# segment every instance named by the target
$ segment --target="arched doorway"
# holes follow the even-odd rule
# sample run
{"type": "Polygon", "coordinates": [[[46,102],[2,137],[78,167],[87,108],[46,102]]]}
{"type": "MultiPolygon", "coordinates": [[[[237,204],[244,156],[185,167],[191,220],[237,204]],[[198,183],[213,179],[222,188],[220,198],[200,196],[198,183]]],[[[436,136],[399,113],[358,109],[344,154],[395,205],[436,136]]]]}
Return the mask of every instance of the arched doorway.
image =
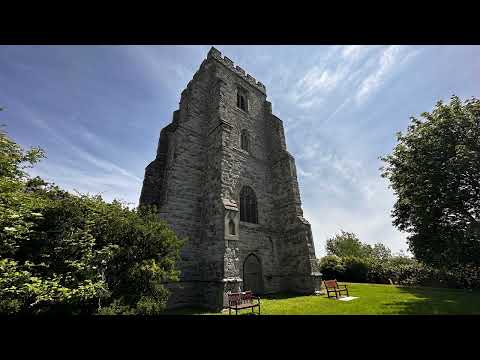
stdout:
{"type": "Polygon", "coordinates": [[[243,266],[243,287],[244,291],[251,291],[255,294],[262,294],[263,290],[263,279],[262,268],[260,260],[256,255],[251,254],[246,257],[243,266]]]}

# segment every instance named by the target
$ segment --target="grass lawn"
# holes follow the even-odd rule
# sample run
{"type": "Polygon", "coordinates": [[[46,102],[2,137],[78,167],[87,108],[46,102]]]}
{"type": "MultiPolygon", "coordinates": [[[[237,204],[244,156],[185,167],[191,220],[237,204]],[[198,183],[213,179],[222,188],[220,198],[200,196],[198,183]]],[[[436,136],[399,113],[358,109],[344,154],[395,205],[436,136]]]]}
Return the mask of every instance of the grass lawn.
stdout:
{"type": "MultiPolygon", "coordinates": [[[[275,295],[261,297],[261,315],[392,315],[399,314],[416,315],[449,314],[480,314],[480,291],[473,291],[452,289],[399,287],[390,285],[372,284],[348,283],[349,295],[359,298],[348,302],[329,299],[324,295],[316,296],[275,295]]],[[[169,313],[174,314],[215,314],[196,309],[179,309],[169,313]]],[[[240,312],[244,314],[249,314],[251,310],[247,309],[240,312]]]]}

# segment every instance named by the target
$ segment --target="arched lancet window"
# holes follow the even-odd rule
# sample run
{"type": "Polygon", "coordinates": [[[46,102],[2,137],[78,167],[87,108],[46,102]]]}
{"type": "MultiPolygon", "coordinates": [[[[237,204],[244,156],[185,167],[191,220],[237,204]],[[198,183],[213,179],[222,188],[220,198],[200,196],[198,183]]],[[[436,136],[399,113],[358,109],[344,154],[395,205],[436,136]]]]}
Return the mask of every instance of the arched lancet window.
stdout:
{"type": "Polygon", "coordinates": [[[240,193],[240,220],[244,222],[254,223],[256,224],[258,223],[257,202],[255,194],[252,188],[248,186],[244,186],[240,193]]]}
{"type": "Polygon", "coordinates": [[[241,135],[241,149],[246,151],[248,152],[250,151],[249,136],[248,131],[246,130],[242,130],[241,135]]]}
{"type": "Polygon", "coordinates": [[[231,235],[235,235],[235,224],[233,220],[231,219],[230,218],[229,225],[229,234],[231,235]]]}
{"type": "Polygon", "coordinates": [[[244,89],[238,88],[237,91],[237,107],[245,111],[248,111],[248,98],[247,93],[244,89]]]}

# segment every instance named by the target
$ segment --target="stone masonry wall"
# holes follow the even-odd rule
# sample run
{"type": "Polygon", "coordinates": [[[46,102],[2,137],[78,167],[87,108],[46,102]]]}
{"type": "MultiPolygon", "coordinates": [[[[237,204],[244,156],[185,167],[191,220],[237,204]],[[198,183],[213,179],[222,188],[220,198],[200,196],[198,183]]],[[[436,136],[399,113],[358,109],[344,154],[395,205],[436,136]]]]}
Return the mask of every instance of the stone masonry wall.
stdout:
{"type": "Polygon", "coordinates": [[[182,273],[180,283],[168,285],[171,292],[169,306],[201,305],[219,310],[225,303],[225,292],[242,289],[243,264],[248,255],[254,254],[260,259],[263,277],[263,293],[286,291],[314,292],[311,273],[315,271],[315,256],[310,226],[303,217],[293,156],[287,153],[282,121],[272,114],[271,103],[267,101],[265,87],[213,48],[181,95],[179,110],[175,111],[172,123],[162,130],[156,158],[146,169],[140,204],[158,204],[162,218],[168,222],[179,237],[189,237],[182,251],[179,267],[182,273]],[[256,194],[258,211],[258,224],[240,222],[239,209],[239,193],[244,185],[250,186],[256,194]],[[238,87],[248,93],[248,111],[244,111],[235,106],[238,87]],[[240,135],[243,129],[249,132],[250,148],[248,152],[240,148],[240,135]],[[230,234],[228,230],[230,222],[234,223],[235,234],[230,234]]]}

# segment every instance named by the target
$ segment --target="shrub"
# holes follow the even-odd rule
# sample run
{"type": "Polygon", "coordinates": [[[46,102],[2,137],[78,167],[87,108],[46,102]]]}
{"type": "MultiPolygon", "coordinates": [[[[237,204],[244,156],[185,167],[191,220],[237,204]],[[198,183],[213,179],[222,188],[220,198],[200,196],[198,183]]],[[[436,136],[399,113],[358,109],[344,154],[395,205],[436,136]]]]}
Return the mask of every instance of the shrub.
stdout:
{"type": "Polygon", "coordinates": [[[357,257],[345,257],[344,260],[344,264],[345,270],[344,277],[346,281],[357,282],[367,282],[367,276],[369,269],[369,263],[364,259],[357,257]]]}
{"type": "Polygon", "coordinates": [[[377,259],[373,259],[368,262],[368,270],[366,278],[366,282],[372,283],[389,284],[389,279],[393,279],[392,269],[384,262],[376,260],[377,259]]]}
{"type": "Polygon", "coordinates": [[[446,270],[444,279],[446,286],[450,287],[471,289],[480,288],[480,267],[473,265],[464,265],[447,271],[446,270]]]}
{"type": "Polygon", "coordinates": [[[340,281],[345,281],[345,267],[342,258],[334,255],[329,255],[322,258],[319,263],[320,272],[322,273],[322,278],[325,280],[336,279],[340,281]]]}
{"type": "Polygon", "coordinates": [[[110,305],[105,307],[102,307],[98,309],[95,315],[137,315],[137,311],[131,307],[127,305],[122,304],[122,302],[118,299],[114,299],[110,305]]]}
{"type": "Polygon", "coordinates": [[[324,280],[336,279],[342,281],[389,284],[390,280],[397,285],[412,286],[445,287],[456,288],[480,288],[480,269],[474,266],[462,266],[452,270],[440,269],[435,269],[413,259],[405,257],[393,257],[386,261],[382,261],[374,258],[368,258],[348,257],[342,258],[335,256],[325,256],[320,260],[319,264],[324,280]]]}
{"type": "Polygon", "coordinates": [[[31,179],[23,170],[28,164],[32,165],[44,155],[38,148],[25,152],[0,130],[0,313],[18,313],[33,314],[59,312],[68,314],[93,313],[97,311],[148,314],[159,313],[165,306],[169,294],[161,283],[178,280],[179,273],[175,267],[182,242],[164,222],[159,221],[155,208],[141,208],[132,210],[120,202],[106,203],[100,196],[74,195],[38,178],[31,179]]]}
{"type": "Polygon", "coordinates": [[[480,268],[474,264],[467,265],[463,264],[451,269],[436,269],[411,258],[402,255],[386,257],[373,256],[357,257],[353,256],[341,257],[333,255],[329,255],[322,258],[319,262],[319,266],[324,280],[336,279],[340,281],[360,282],[384,284],[389,284],[390,280],[395,284],[409,286],[445,287],[454,288],[465,288],[469,289],[480,288],[480,268]]]}

